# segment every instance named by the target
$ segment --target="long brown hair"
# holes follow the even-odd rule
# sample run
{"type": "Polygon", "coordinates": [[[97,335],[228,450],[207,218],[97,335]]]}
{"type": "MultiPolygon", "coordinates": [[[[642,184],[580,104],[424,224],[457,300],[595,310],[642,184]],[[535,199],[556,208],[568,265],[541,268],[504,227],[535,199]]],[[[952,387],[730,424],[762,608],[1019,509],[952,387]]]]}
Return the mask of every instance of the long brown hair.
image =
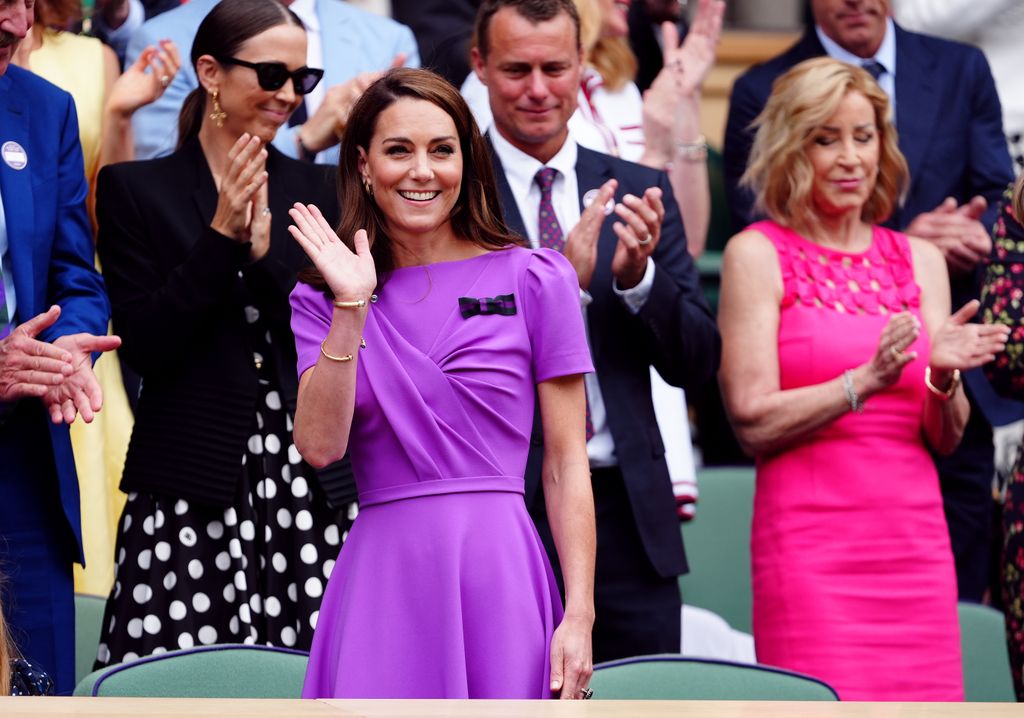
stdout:
{"type": "MultiPolygon", "coordinates": [[[[190,56],[193,69],[197,69],[197,61],[202,56],[227,57],[234,56],[247,41],[265,31],[282,24],[289,24],[304,28],[300,19],[290,10],[276,0],[220,0],[199,24],[192,46],[190,56]]],[[[200,84],[186,96],[179,115],[178,148],[198,135],[205,113],[205,88],[200,84]]]]}
{"type": "MultiPolygon", "coordinates": [[[[456,236],[488,249],[497,249],[524,242],[508,230],[503,220],[490,152],[473,119],[470,110],[457,90],[439,75],[424,69],[397,68],[389,71],[367,88],[352,110],[341,147],[338,174],[338,188],[341,219],[336,233],[352,250],[354,234],[360,229],[366,229],[378,277],[392,270],[395,264],[392,244],[386,233],[386,219],[364,187],[359,169],[360,149],[368,150],[380,114],[400,99],[408,98],[427,101],[445,111],[452,119],[456,128],[463,160],[461,191],[449,217],[456,236]]],[[[300,273],[299,279],[322,290],[327,286],[317,270],[310,268],[300,273]]]]}

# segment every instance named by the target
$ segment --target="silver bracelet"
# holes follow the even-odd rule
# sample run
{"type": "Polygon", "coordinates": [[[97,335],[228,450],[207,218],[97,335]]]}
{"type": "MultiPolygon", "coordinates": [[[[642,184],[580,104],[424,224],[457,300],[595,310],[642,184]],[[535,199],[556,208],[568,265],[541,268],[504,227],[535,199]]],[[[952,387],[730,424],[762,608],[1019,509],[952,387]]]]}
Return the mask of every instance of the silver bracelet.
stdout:
{"type": "Polygon", "coordinates": [[[842,379],[843,388],[846,398],[851,410],[857,413],[863,413],[864,408],[864,404],[857,394],[853,384],[852,370],[847,370],[843,372],[842,379]]]}
{"type": "Polygon", "coordinates": [[[685,143],[681,142],[676,144],[676,156],[688,162],[702,162],[706,160],[708,155],[708,146],[707,141],[704,135],[699,135],[696,141],[692,143],[685,143]]]}

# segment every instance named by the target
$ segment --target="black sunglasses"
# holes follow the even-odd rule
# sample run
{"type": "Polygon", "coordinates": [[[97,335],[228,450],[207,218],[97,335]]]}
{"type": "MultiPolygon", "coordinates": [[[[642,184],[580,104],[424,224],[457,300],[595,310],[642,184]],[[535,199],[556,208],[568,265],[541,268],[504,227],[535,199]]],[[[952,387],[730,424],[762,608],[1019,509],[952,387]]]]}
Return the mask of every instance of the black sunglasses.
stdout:
{"type": "Polygon", "coordinates": [[[256,73],[259,86],[265,91],[275,91],[281,88],[289,78],[293,81],[294,92],[298,95],[305,95],[312,91],[319,82],[324,73],[323,69],[303,67],[290,73],[284,63],[278,62],[266,62],[254,63],[231,57],[221,56],[215,56],[219,63],[226,64],[231,64],[253,69],[256,73]]]}

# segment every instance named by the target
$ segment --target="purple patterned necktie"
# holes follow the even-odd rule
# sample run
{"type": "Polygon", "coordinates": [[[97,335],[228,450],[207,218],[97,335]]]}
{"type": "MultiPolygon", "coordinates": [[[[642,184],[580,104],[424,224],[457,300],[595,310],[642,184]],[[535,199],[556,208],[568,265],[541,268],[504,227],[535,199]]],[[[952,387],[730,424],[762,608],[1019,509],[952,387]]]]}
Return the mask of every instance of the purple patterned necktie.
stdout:
{"type": "Polygon", "coordinates": [[[538,220],[538,237],[540,246],[562,252],[565,243],[563,233],[554,210],[552,200],[552,187],[558,170],[548,167],[543,167],[536,173],[535,180],[541,191],[538,220]]]}
{"type": "MultiPolygon", "coordinates": [[[[535,181],[539,187],[541,192],[538,215],[538,242],[540,247],[552,249],[559,252],[563,251],[565,243],[563,232],[554,211],[552,200],[552,187],[558,170],[548,167],[542,167],[535,176],[535,181]]],[[[588,397],[586,402],[585,421],[586,440],[589,442],[594,437],[594,430],[588,397]]]]}

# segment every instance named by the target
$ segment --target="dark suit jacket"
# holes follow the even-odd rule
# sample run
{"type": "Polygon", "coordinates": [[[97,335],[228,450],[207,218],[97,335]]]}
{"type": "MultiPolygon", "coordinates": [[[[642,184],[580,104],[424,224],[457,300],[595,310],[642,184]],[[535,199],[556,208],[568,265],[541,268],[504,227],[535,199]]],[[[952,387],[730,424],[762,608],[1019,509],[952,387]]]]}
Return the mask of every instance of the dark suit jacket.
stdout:
{"type": "MultiPolygon", "coordinates": [[[[903,230],[918,214],[934,209],[949,195],[961,203],[979,194],[987,198],[990,208],[985,220],[988,227],[1003,191],[1014,175],[1002,128],[1000,104],[989,66],[978,48],[906,31],[896,26],[896,115],[899,145],[909,164],[911,184],[905,203],[886,224],[903,230]]],[[[747,165],[754,134],[747,129],[765,105],[775,79],[801,61],[826,54],[812,26],[799,41],[782,55],[756,66],[736,80],[731,95],[724,150],[726,189],[734,231],[738,231],[754,220],[751,194],[737,185],[747,165]]]]}
{"type": "MultiPolygon", "coordinates": [[[[276,374],[284,403],[294,413],[297,391],[296,358],[288,298],[299,268],[307,263],[303,251],[287,232],[289,207],[296,201],[318,204],[333,224],[338,216],[334,184],[325,168],[292,160],[268,146],[269,206],[273,214],[270,250],[262,260],[248,264],[249,243],[240,244],[209,228],[219,195],[198,141],[192,140],[176,153],[159,159],[107,166],[100,172],[97,191],[98,247],[113,306],[114,329],[123,338],[122,357],[142,378],[142,389],[122,481],[122,490],[152,492],[226,507],[234,497],[243,455],[255,415],[259,379],[246,329],[245,305],[256,306],[272,337],[273,356],[263,358],[276,374]]],[[[354,489],[346,462],[346,472],[320,472],[320,484],[335,505],[354,499],[354,489]]]]}
{"type": "MultiPolygon", "coordinates": [[[[25,152],[28,164],[19,170],[0,160],[0,194],[3,202],[9,254],[17,301],[16,322],[23,323],[57,303],[63,309],[59,320],[38,337],[45,341],[80,332],[106,335],[109,306],[101,278],[94,267],[90,225],[84,204],[88,189],[84,173],[75,105],[69,94],[33,74],[12,65],[0,79],[0,146],[11,150],[16,142],[25,152]]],[[[78,484],[67,425],[51,424],[40,409],[38,431],[34,432],[40,462],[53,460],[62,508],[77,545],[74,555],[83,562],[78,484]]],[[[4,457],[0,454],[0,475],[3,471],[4,457]]]]}
{"type": "MultiPolygon", "coordinates": [[[[714,320],[700,290],[698,273],[688,252],[679,210],[665,173],[579,147],[576,169],[582,209],[582,195],[614,177],[619,181],[616,202],[627,192],[639,196],[650,186],[661,187],[666,210],[661,237],[653,256],[656,268],[650,296],[639,313],[633,316],[612,290],[611,262],[618,240],[612,228],[612,217],[604,222],[599,240],[596,268],[588,291],[594,299],[587,309],[588,331],[595,367],[608,417],[608,423],[636,522],[649,561],[658,573],[665,577],[682,574],[687,568],[663,444],[652,404],[649,367],[653,364],[668,383],[694,392],[714,377],[720,358],[720,339],[714,320]]],[[[540,500],[542,437],[535,431],[527,464],[526,483],[526,504],[536,512],[535,502],[540,500]]],[[[525,227],[497,156],[493,157],[506,223],[525,237],[525,227]]]]}
{"type": "Polygon", "coordinates": [[[422,67],[431,69],[444,77],[456,87],[460,87],[470,71],[469,54],[475,19],[481,0],[391,0],[392,17],[412,30],[419,48],[422,67]]]}

